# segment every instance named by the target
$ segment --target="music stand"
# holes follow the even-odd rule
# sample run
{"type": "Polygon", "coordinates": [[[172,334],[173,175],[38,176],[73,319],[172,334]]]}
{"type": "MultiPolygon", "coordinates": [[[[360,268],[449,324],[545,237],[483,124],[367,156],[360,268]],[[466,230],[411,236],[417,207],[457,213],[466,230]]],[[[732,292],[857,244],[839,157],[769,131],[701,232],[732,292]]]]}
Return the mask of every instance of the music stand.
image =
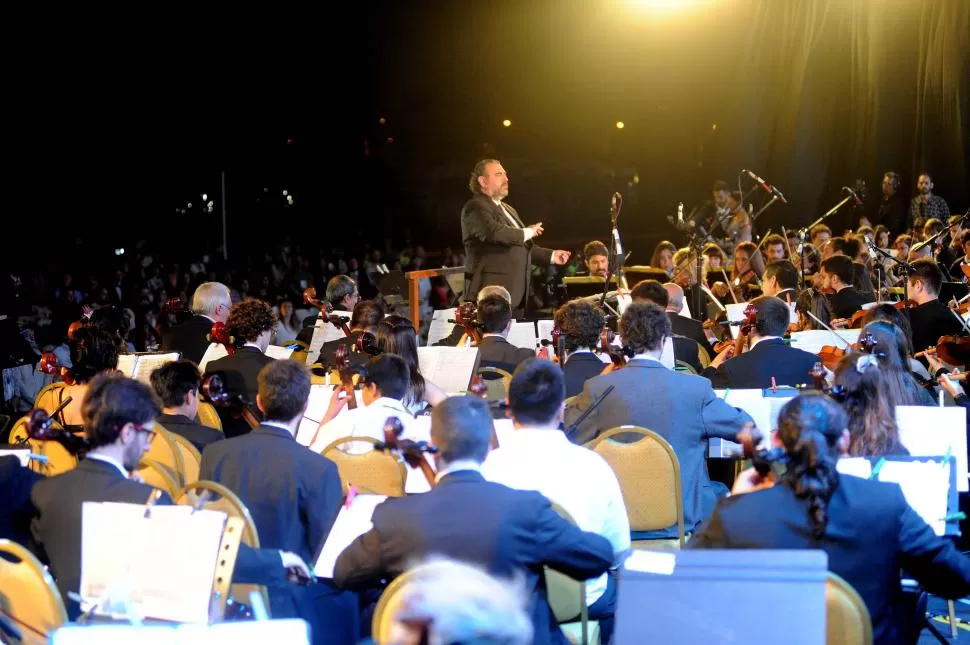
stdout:
{"type": "Polygon", "coordinates": [[[649,266],[629,266],[624,269],[628,279],[628,283],[632,287],[640,281],[650,279],[655,280],[663,284],[671,281],[672,278],[662,269],[649,266]]]}
{"type": "MultiPolygon", "coordinates": [[[[602,294],[605,279],[598,276],[575,276],[573,277],[563,277],[562,281],[566,291],[568,300],[600,295],[602,294]]],[[[611,280],[611,288],[615,289],[616,285],[616,279],[614,276],[611,280]]]]}

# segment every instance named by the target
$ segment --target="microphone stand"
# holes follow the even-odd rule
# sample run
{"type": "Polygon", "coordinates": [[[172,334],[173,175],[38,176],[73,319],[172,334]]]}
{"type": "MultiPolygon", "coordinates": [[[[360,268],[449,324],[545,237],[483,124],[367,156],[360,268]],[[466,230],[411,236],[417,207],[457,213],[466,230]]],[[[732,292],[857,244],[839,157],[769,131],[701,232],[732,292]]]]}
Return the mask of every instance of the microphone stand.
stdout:
{"type": "Polygon", "coordinates": [[[757,218],[765,211],[777,201],[779,200],[779,196],[773,193],[770,200],[764,204],[758,212],[752,215],[752,223],[756,222],[757,218]]]}
{"type": "MultiPolygon", "coordinates": [[[[836,213],[840,208],[853,199],[852,195],[847,196],[832,208],[806,227],[799,229],[798,233],[801,240],[801,257],[802,265],[804,268],[805,254],[805,247],[807,243],[809,230],[820,224],[826,219],[836,213]]],[[[804,272],[802,274],[802,289],[807,287],[804,272]]]]}
{"type": "MultiPolygon", "coordinates": [[[[628,295],[628,290],[624,273],[625,257],[619,232],[617,226],[617,221],[620,208],[611,208],[611,243],[609,263],[612,268],[605,279],[603,292],[600,298],[600,309],[606,309],[606,302],[613,277],[615,274],[618,288],[628,295]]],[[[625,308],[621,298],[618,294],[617,309],[621,316],[625,308]]],[[[622,206],[622,197],[620,204],[622,206]]]]}
{"type": "MultiPolygon", "coordinates": [[[[899,266],[903,276],[903,302],[908,304],[908,286],[909,276],[913,269],[912,265],[906,261],[900,259],[893,256],[889,253],[879,247],[866,236],[865,242],[870,250],[874,251],[883,257],[890,260],[899,266]]],[[[908,322],[910,322],[910,312],[908,306],[904,306],[903,311],[908,322]]]]}

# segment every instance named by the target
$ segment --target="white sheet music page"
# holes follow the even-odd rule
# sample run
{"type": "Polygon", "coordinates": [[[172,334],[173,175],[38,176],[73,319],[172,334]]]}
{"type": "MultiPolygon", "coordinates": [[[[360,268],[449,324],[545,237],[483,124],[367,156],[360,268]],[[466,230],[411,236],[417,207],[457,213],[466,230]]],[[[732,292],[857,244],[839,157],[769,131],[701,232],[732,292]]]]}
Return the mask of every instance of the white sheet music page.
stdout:
{"type": "Polygon", "coordinates": [[[536,351],[537,338],[535,322],[513,322],[510,331],[506,340],[511,344],[521,348],[529,349],[534,352],[536,351]]]}
{"type": "Polygon", "coordinates": [[[845,343],[840,339],[843,339],[849,343],[854,343],[858,341],[862,329],[828,331],[824,329],[795,332],[791,334],[791,347],[812,353],[816,355],[822,346],[832,345],[840,349],[845,349],[845,343]]]}
{"type": "MultiPolygon", "coordinates": [[[[302,445],[309,446],[316,431],[328,408],[335,385],[315,384],[311,386],[307,410],[297,430],[296,441],[302,445]]],[[[364,406],[361,390],[355,390],[355,397],[359,408],[364,406]]],[[[346,413],[346,407],[338,415],[346,413]]]]}
{"type": "Polygon", "coordinates": [[[878,480],[882,482],[893,482],[899,484],[908,504],[934,531],[939,536],[945,535],[946,517],[950,473],[949,462],[942,464],[937,461],[896,461],[886,460],[878,472],[878,480]]]}
{"type": "Polygon", "coordinates": [[[555,325],[554,320],[548,319],[536,321],[537,335],[539,341],[546,340],[544,341],[552,342],[552,331],[555,325]]]}
{"type": "Polygon", "coordinates": [[[966,492],[970,489],[968,485],[967,430],[965,410],[959,406],[940,407],[918,406],[896,406],[896,419],[902,443],[912,456],[930,456],[939,457],[949,454],[956,458],[957,470],[956,482],[958,492],[966,492]]]}
{"type": "Polygon", "coordinates": [[[117,370],[123,373],[126,377],[131,378],[134,373],[136,361],[136,354],[119,354],[116,366],[117,370]]]}
{"type": "Polygon", "coordinates": [[[336,559],[352,542],[372,528],[372,519],[375,508],[387,499],[385,495],[357,494],[352,499],[350,506],[342,506],[314,565],[314,572],[318,577],[327,578],[333,578],[336,559]]]}
{"type": "Polygon", "coordinates": [[[478,360],[478,347],[455,347],[440,346],[436,347],[418,347],[419,369],[423,377],[438,386],[447,393],[458,393],[466,391],[476,368],[478,360]]]}
{"type": "Polygon", "coordinates": [[[867,458],[861,457],[840,457],[837,463],[837,471],[841,474],[853,476],[866,479],[870,477],[872,470],[872,464],[867,458]]]}
{"type": "Polygon", "coordinates": [[[208,363],[219,359],[228,356],[228,352],[224,345],[217,343],[210,343],[200,362],[199,367],[200,372],[205,373],[206,368],[208,363]]]}
{"type": "Polygon", "coordinates": [[[177,361],[180,356],[178,352],[170,352],[172,353],[150,354],[142,354],[136,356],[134,371],[131,377],[147,385],[151,385],[150,377],[152,372],[157,368],[170,362],[177,361]]]}
{"type": "Polygon", "coordinates": [[[446,322],[449,320],[455,320],[456,308],[441,310],[435,310],[429,327],[427,345],[432,345],[437,342],[450,335],[454,327],[454,323],[446,322]]]}
{"type": "Polygon", "coordinates": [[[95,504],[85,502],[82,513],[82,562],[81,595],[89,609],[93,602],[103,603],[106,596],[109,602],[95,613],[117,615],[123,610],[122,603],[127,601],[140,616],[187,623],[207,623],[213,578],[226,518],[225,513],[205,510],[194,512],[190,506],[154,506],[146,519],[144,505],[111,503],[95,504]]]}
{"type": "Polygon", "coordinates": [[[315,323],[308,350],[307,365],[311,365],[317,362],[322,347],[324,343],[346,337],[342,329],[332,324],[327,320],[318,317],[315,323]]]}
{"type": "Polygon", "coordinates": [[[270,357],[277,360],[285,360],[290,358],[294,350],[293,348],[289,348],[273,345],[269,345],[264,353],[270,357]]]}

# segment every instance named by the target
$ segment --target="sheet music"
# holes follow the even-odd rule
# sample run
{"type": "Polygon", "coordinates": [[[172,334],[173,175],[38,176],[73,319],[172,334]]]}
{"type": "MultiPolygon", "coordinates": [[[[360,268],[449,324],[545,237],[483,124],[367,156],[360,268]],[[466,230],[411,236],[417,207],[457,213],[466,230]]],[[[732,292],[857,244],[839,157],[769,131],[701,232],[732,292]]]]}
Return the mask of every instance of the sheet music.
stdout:
{"type": "Polygon", "coordinates": [[[511,344],[521,348],[529,349],[534,352],[536,351],[537,338],[535,322],[513,322],[506,340],[511,344]]]}
{"type": "Polygon", "coordinates": [[[157,368],[170,362],[178,360],[180,355],[177,351],[172,353],[152,354],[141,354],[135,356],[134,370],[131,377],[147,385],[151,384],[150,377],[152,372],[157,368]]]}
{"type": "Polygon", "coordinates": [[[872,468],[872,464],[867,458],[861,457],[840,457],[837,463],[837,471],[841,474],[855,476],[863,479],[867,479],[871,476],[872,468]]]}
{"type": "Polygon", "coordinates": [[[457,309],[452,307],[451,309],[439,310],[434,311],[430,325],[428,335],[427,345],[432,345],[449,336],[454,328],[454,323],[446,322],[450,319],[454,321],[457,309]]]}
{"type": "Polygon", "coordinates": [[[81,584],[82,609],[87,610],[98,603],[95,614],[119,616],[127,602],[139,616],[189,623],[208,623],[213,575],[226,519],[225,513],[206,510],[194,512],[190,506],[165,506],[153,507],[149,518],[145,518],[145,506],[139,504],[99,503],[85,502],[82,509],[81,584]]]}
{"type": "Polygon", "coordinates": [[[849,343],[856,343],[862,329],[846,330],[836,330],[838,337],[832,332],[828,330],[822,329],[796,332],[791,334],[791,347],[800,349],[816,355],[823,345],[833,345],[840,349],[845,349],[845,344],[838,338],[840,337],[849,343]]]}
{"type": "Polygon", "coordinates": [[[27,467],[30,460],[29,455],[30,457],[31,452],[29,448],[0,448],[0,458],[5,457],[12,456],[17,458],[23,467],[27,467]]]}
{"type": "Polygon", "coordinates": [[[933,456],[938,457],[950,454],[956,458],[957,468],[956,482],[958,491],[963,492],[970,490],[968,483],[967,439],[965,409],[959,406],[940,407],[918,406],[896,406],[896,420],[899,428],[900,440],[912,456],[933,456]]]}
{"type": "Polygon", "coordinates": [[[200,372],[205,373],[206,369],[208,363],[219,359],[228,356],[228,352],[224,345],[217,343],[210,343],[200,362],[199,367],[200,372]]]}
{"type": "Polygon", "coordinates": [[[554,320],[550,319],[536,320],[538,342],[544,340],[552,343],[552,331],[555,325],[554,320]]]}
{"type": "MultiPolygon", "coordinates": [[[[310,392],[307,410],[299,426],[295,437],[298,443],[305,446],[309,446],[316,431],[327,410],[336,385],[312,384],[310,392]]],[[[355,390],[355,396],[358,407],[364,407],[361,390],[355,390]]],[[[337,416],[347,413],[346,407],[337,416]]]]}
{"type": "Polygon", "coordinates": [[[332,324],[327,320],[318,317],[315,323],[308,350],[307,365],[311,365],[317,362],[322,347],[324,343],[340,339],[346,337],[342,329],[332,324]]]}
{"type": "Polygon", "coordinates": [[[134,373],[136,360],[136,354],[119,354],[116,366],[117,370],[123,373],[126,377],[131,378],[134,373]]]}
{"type": "Polygon", "coordinates": [[[313,567],[317,577],[333,578],[335,563],[340,554],[355,540],[373,527],[372,519],[375,508],[387,499],[387,496],[367,494],[358,494],[353,497],[350,506],[342,506],[313,567]]]}
{"type": "Polygon", "coordinates": [[[437,347],[418,347],[419,370],[423,377],[436,385],[447,393],[465,392],[478,365],[478,347],[454,347],[441,346],[437,347]]]}
{"type": "Polygon", "coordinates": [[[278,360],[285,360],[289,359],[294,351],[294,349],[273,345],[269,345],[264,353],[271,358],[278,360]]]}
{"type": "Polygon", "coordinates": [[[946,526],[947,501],[949,490],[949,462],[942,464],[937,461],[898,461],[886,460],[878,472],[878,480],[882,482],[893,482],[899,484],[908,504],[928,524],[938,536],[944,535],[946,526]]]}

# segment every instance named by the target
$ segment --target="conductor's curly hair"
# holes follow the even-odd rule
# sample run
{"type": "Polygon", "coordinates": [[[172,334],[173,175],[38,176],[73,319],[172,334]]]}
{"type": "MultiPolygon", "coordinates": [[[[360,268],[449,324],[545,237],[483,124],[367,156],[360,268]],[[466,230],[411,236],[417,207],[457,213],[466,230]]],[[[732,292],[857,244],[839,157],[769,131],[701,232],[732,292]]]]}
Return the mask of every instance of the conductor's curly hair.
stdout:
{"type": "Polygon", "coordinates": [[[276,322],[276,318],[271,307],[263,301],[253,298],[247,298],[232,306],[227,321],[227,326],[230,334],[234,339],[235,345],[241,345],[246,342],[254,342],[263,332],[274,329],[276,322]]]}
{"type": "Polygon", "coordinates": [[[593,303],[582,300],[574,300],[563,305],[555,312],[554,319],[555,325],[561,330],[566,349],[571,352],[580,349],[590,349],[595,348],[599,341],[599,337],[606,324],[606,318],[600,309],[593,303]]]}

